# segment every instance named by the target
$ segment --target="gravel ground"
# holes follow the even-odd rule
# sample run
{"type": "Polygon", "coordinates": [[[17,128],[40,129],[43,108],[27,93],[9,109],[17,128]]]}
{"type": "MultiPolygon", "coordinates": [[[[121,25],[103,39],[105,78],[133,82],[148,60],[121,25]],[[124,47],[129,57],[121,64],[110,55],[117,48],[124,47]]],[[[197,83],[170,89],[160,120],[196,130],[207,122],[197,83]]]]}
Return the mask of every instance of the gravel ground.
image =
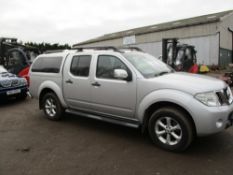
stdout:
{"type": "Polygon", "coordinates": [[[197,139],[187,151],[181,154],[177,154],[164,151],[154,146],[151,142],[147,134],[143,135],[138,130],[71,115],[67,115],[61,122],[53,122],[43,118],[43,112],[38,110],[38,102],[32,98],[25,101],[11,101],[0,104],[0,175],[55,175],[70,175],[74,174],[83,175],[92,175],[96,174],[103,175],[121,175],[136,174],[140,175],[144,174],[149,175],[187,175],[191,174],[196,175],[207,174],[212,175],[216,174],[233,175],[233,127],[217,135],[209,137],[197,139]]]}

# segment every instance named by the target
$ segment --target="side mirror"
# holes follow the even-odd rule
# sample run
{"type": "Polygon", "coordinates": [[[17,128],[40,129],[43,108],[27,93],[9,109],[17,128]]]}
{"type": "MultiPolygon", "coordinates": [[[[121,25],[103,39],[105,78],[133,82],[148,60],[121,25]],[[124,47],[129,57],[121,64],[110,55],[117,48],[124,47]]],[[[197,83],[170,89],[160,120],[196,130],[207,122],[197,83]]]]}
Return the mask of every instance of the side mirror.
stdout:
{"type": "Polygon", "coordinates": [[[127,80],[128,80],[129,76],[126,70],[122,69],[114,69],[114,78],[118,79],[127,80]]]}

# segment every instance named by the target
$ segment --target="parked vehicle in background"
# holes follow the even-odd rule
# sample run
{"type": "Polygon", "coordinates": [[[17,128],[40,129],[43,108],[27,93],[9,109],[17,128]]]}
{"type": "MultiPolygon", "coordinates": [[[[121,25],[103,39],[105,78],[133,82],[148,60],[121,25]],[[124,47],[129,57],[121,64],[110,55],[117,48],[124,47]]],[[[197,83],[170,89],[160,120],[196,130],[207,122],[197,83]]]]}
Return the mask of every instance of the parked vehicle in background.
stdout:
{"type": "Polygon", "coordinates": [[[195,46],[186,44],[180,44],[177,38],[171,38],[169,39],[163,39],[162,42],[162,53],[163,53],[162,57],[162,61],[166,63],[177,71],[181,71],[193,73],[199,73],[199,69],[197,64],[197,60],[195,46]]]}
{"type": "Polygon", "coordinates": [[[25,78],[21,78],[11,73],[7,72],[7,70],[2,66],[0,66],[0,99],[1,101],[4,99],[12,97],[15,97],[19,99],[25,99],[27,96],[28,90],[28,86],[27,81],[25,78]]]}
{"type": "Polygon", "coordinates": [[[141,127],[142,131],[148,129],[151,139],[155,144],[164,149],[174,151],[183,151],[190,145],[196,136],[202,136],[214,134],[224,130],[232,124],[232,115],[233,107],[231,90],[223,81],[213,78],[205,76],[186,73],[176,72],[166,64],[150,55],[141,51],[136,48],[125,48],[119,49],[112,47],[97,47],[95,48],[77,48],[74,50],[45,54],[38,56],[33,63],[30,70],[30,80],[31,82],[30,91],[33,96],[39,99],[39,107],[44,110],[45,116],[51,120],[60,120],[63,116],[63,112],[70,113],[114,123],[136,128],[141,127]]]}
{"type": "Polygon", "coordinates": [[[33,60],[38,56],[40,52],[39,49],[32,47],[23,45],[19,43],[18,43],[16,38],[0,38],[0,65],[3,65],[10,73],[18,75],[19,77],[23,77],[27,79],[28,82],[29,80],[28,74],[29,72],[29,68],[33,60]]]}

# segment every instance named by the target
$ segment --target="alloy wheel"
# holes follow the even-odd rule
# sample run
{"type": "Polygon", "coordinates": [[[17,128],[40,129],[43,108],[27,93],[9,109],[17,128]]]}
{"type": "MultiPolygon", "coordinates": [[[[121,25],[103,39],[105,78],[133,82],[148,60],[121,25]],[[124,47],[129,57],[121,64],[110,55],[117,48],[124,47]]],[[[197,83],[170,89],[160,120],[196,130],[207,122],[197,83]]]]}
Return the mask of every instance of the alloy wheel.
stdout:
{"type": "Polygon", "coordinates": [[[46,114],[50,117],[54,117],[55,116],[57,112],[57,108],[55,102],[52,98],[48,98],[47,100],[46,98],[45,105],[45,110],[46,114]]]}
{"type": "Polygon", "coordinates": [[[181,141],[182,137],[182,130],[180,125],[176,120],[172,118],[167,116],[168,117],[162,117],[157,120],[155,124],[155,132],[158,139],[164,144],[171,146],[178,144],[181,141]]]}

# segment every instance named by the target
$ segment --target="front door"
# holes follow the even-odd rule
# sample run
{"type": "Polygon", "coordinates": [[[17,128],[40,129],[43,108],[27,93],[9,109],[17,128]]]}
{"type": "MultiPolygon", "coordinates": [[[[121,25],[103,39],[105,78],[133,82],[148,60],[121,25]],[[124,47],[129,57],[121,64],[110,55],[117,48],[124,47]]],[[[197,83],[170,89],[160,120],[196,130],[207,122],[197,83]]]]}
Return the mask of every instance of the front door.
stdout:
{"type": "Polygon", "coordinates": [[[94,111],[100,114],[122,117],[132,118],[134,115],[136,103],[136,77],[133,73],[120,58],[110,55],[99,55],[97,58],[95,75],[92,80],[92,87],[91,91],[92,97],[92,107],[94,111]],[[131,81],[122,80],[114,78],[114,69],[123,69],[133,76],[131,81]]]}
{"type": "Polygon", "coordinates": [[[90,55],[79,55],[72,57],[68,58],[67,62],[65,63],[63,83],[64,87],[63,86],[64,91],[64,95],[67,103],[71,108],[81,110],[89,110],[89,103],[91,98],[90,91],[91,93],[90,80],[90,67],[92,56],[90,55]]]}

